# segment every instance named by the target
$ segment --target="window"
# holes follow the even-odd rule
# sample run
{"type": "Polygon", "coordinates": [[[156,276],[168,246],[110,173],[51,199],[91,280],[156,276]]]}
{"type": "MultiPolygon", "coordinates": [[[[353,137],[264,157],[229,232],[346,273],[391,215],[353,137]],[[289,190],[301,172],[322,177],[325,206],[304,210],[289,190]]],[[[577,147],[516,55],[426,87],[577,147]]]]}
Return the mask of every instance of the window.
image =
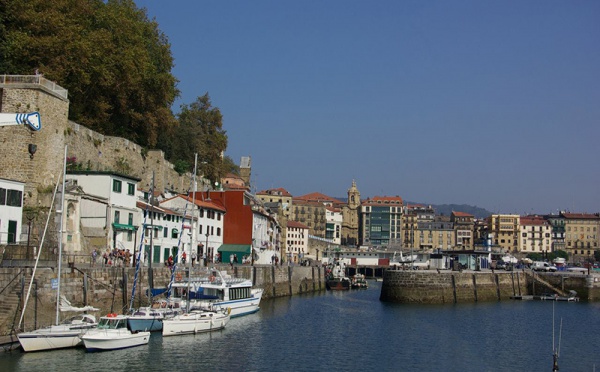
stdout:
{"type": "Polygon", "coordinates": [[[199,234],[202,234],[202,225],[199,225],[199,234]]]}
{"type": "Polygon", "coordinates": [[[135,185],[131,183],[128,183],[128,195],[134,195],[135,193],[135,185]]]}
{"type": "Polygon", "coordinates": [[[172,229],[171,236],[172,239],[177,239],[178,237],[178,230],[176,229],[172,229]]]}
{"type": "Polygon", "coordinates": [[[221,219],[221,213],[217,213],[217,220],[220,221],[221,219]]]}
{"type": "Polygon", "coordinates": [[[113,180],[113,192],[121,193],[122,187],[122,181],[118,180],[114,179],[116,180],[113,180]]]}
{"type": "Polygon", "coordinates": [[[220,236],[221,234],[221,228],[217,228],[217,236],[220,236]]]}
{"type": "Polygon", "coordinates": [[[132,231],[127,231],[127,241],[131,242],[132,240],[132,231]]]}
{"type": "Polygon", "coordinates": [[[166,226],[163,231],[163,237],[166,238],[168,237],[168,229],[166,226]]]}
{"type": "Polygon", "coordinates": [[[128,223],[129,225],[133,225],[133,213],[129,213],[128,218],[128,223]]]}
{"type": "Polygon", "coordinates": [[[22,192],[18,190],[14,190],[8,189],[6,195],[6,205],[8,206],[17,207],[21,207],[22,201],[22,192]]]}
{"type": "Polygon", "coordinates": [[[115,209],[114,216],[114,223],[120,223],[120,211],[116,210],[115,209]]]}

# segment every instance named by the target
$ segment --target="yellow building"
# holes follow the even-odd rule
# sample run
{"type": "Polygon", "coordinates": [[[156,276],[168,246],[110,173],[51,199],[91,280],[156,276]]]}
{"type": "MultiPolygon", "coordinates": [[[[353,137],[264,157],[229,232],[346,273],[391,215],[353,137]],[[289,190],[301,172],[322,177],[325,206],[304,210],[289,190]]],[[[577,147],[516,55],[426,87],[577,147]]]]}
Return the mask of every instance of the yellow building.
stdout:
{"type": "Polygon", "coordinates": [[[519,234],[520,216],[511,214],[492,214],[488,219],[488,231],[492,238],[492,244],[498,246],[504,252],[517,252],[519,245],[519,234]]]}
{"type": "Polygon", "coordinates": [[[594,254],[594,251],[598,249],[599,243],[600,215],[595,214],[573,213],[560,213],[565,222],[565,242],[567,252],[573,257],[586,258],[594,254]]]}

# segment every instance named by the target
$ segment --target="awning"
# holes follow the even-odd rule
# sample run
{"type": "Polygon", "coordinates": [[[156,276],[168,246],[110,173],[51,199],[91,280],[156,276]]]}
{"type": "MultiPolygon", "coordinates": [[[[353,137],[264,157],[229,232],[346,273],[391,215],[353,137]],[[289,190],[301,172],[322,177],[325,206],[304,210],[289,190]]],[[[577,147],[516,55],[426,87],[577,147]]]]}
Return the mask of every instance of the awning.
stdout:
{"type": "Polygon", "coordinates": [[[178,234],[179,232],[179,230],[175,228],[173,228],[172,231],[173,234],[178,234]]]}
{"type": "Polygon", "coordinates": [[[144,227],[147,228],[153,228],[155,230],[162,230],[163,228],[163,226],[147,224],[145,224],[144,227]]]}
{"type": "Polygon", "coordinates": [[[251,250],[251,245],[237,244],[223,244],[216,250],[219,252],[242,253],[240,254],[250,254],[251,250]]]}
{"type": "Polygon", "coordinates": [[[124,230],[135,231],[139,228],[137,226],[125,224],[113,223],[112,225],[115,230],[124,230]]]}

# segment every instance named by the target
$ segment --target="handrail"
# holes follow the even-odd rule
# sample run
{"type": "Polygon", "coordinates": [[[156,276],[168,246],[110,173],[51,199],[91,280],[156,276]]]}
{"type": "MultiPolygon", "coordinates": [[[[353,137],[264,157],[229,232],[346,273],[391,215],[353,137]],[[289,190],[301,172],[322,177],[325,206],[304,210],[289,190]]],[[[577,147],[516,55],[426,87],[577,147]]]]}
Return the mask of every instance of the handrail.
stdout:
{"type": "Polygon", "coordinates": [[[55,94],[65,99],[68,99],[68,90],[60,86],[54,82],[45,78],[40,74],[35,75],[0,75],[0,84],[25,84],[40,85],[45,88],[49,90],[55,94]]]}
{"type": "Polygon", "coordinates": [[[9,287],[10,287],[13,282],[16,279],[23,273],[23,269],[21,269],[9,283],[1,290],[0,291],[0,295],[9,287]]]}

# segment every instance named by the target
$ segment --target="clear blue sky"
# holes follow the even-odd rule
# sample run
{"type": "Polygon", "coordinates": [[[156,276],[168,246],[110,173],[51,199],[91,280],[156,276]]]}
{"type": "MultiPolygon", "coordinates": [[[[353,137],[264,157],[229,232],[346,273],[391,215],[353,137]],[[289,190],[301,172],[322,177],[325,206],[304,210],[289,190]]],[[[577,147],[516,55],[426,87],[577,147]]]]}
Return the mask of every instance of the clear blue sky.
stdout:
{"type": "Polygon", "coordinates": [[[326,1],[199,1],[136,0],[136,4],[147,9],[149,19],[155,18],[171,44],[181,96],[173,110],[208,92],[214,105],[221,110],[229,140],[227,152],[238,164],[241,156],[252,156],[252,190],[283,187],[295,195],[317,192],[342,198],[355,178],[362,197],[399,195],[406,200],[433,203],[466,203],[502,213],[550,213],[559,210],[600,213],[600,1],[387,1],[330,0],[326,1]]]}

